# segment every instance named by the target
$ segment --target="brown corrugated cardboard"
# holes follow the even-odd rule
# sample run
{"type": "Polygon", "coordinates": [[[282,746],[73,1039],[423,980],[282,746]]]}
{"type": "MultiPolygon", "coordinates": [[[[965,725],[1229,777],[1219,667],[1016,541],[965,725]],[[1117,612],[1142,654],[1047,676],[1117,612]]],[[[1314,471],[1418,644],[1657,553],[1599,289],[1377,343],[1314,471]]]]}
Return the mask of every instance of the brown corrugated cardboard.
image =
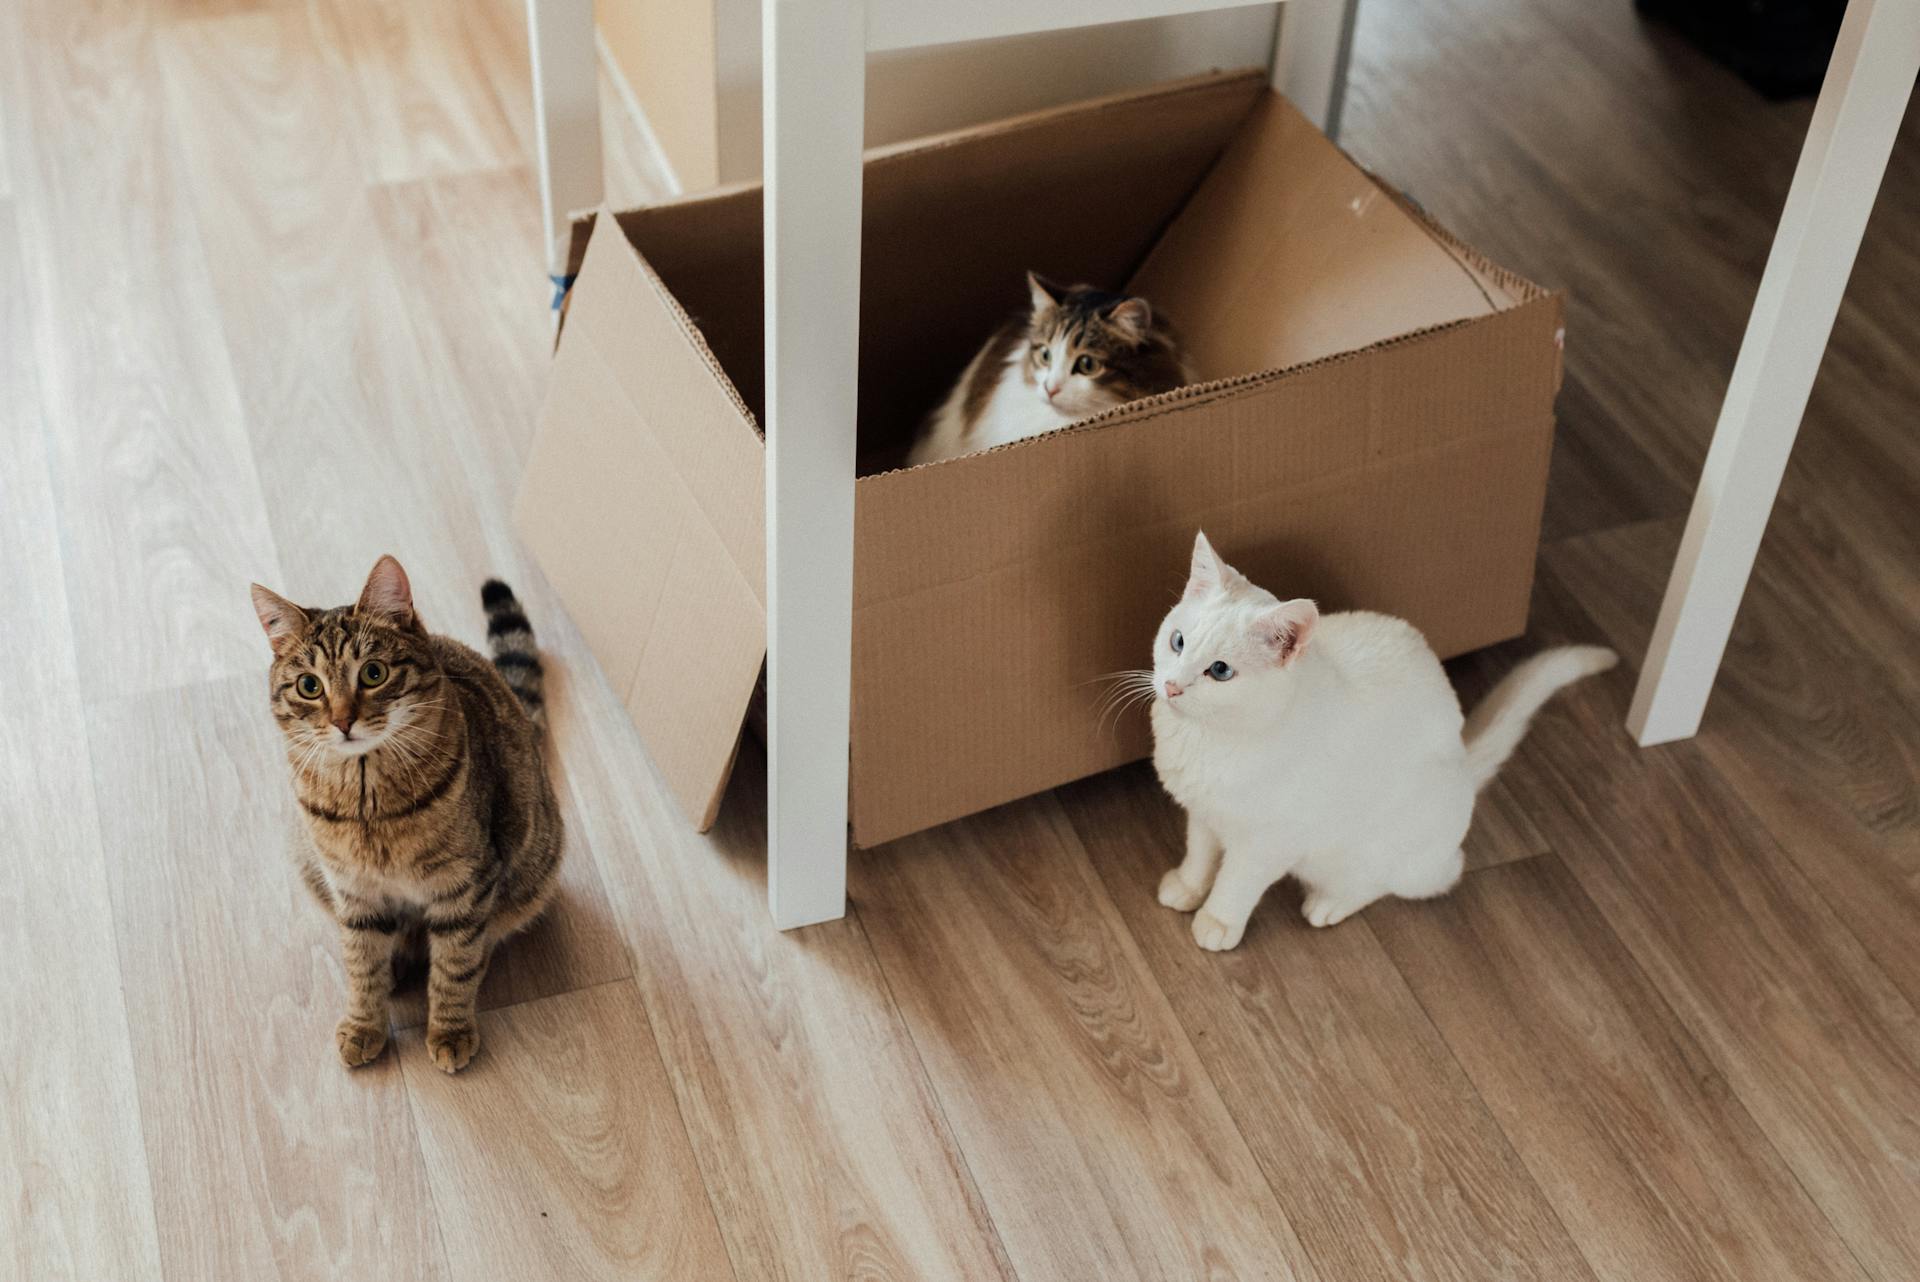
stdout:
{"type": "Polygon", "coordinates": [[[1139,270],[1131,286],[1177,317],[1204,318],[1187,338],[1191,356],[1201,379],[1286,368],[1365,346],[1385,334],[1409,332],[1467,317],[1489,314],[1516,298],[1494,299],[1489,283],[1435,255],[1435,238],[1280,98],[1268,95],[1256,107],[1209,178],[1139,270]]]}
{"type": "MultiPolygon", "coordinates": [[[[864,476],[857,484],[852,773],[854,840],[873,844],[1140,757],[1147,750],[1144,719],[1099,724],[1100,675],[1144,663],[1154,627],[1181,581],[1194,529],[1204,526],[1226,556],[1275,590],[1405,615],[1448,655],[1523,631],[1559,375],[1560,299],[1478,258],[1360,171],[1253,74],[1205,78],[872,153],[867,161],[860,430],[867,465],[886,466],[992,325],[1023,298],[1022,269],[1116,286],[1130,280],[1180,323],[1209,382],[1121,408],[1061,432],[964,459],[864,476]]],[[[597,220],[574,293],[518,512],[522,529],[629,707],[690,819],[712,821],[764,648],[762,484],[759,190],[748,187],[597,220]]]]}
{"type": "Polygon", "coordinates": [[[613,685],[621,693],[678,800],[703,829],[713,820],[764,653],[763,449],[759,436],[685,316],[622,237],[594,237],[569,300],[567,325],[516,509],[517,522],[613,685]]]}

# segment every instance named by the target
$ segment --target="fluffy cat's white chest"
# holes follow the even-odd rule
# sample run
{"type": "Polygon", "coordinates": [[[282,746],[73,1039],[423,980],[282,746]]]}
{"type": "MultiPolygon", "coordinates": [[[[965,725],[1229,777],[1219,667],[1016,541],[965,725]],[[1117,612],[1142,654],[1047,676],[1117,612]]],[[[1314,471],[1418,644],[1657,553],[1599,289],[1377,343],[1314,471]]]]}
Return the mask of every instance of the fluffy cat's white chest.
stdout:
{"type": "Polygon", "coordinates": [[[1042,434],[1070,424],[1074,419],[1055,410],[1022,375],[1023,358],[1011,362],[1004,368],[987,405],[966,435],[965,448],[970,451],[985,449],[1042,434]]]}
{"type": "Polygon", "coordinates": [[[993,389],[977,417],[970,421],[967,412],[967,392],[975,371],[971,364],[907,457],[910,465],[935,461],[1014,442],[1068,425],[1075,419],[1054,409],[1023,375],[1025,358],[1023,354],[1007,359],[999,369],[993,389]]]}
{"type": "Polygon", "coordinates": [[[1289,751],[1277,726],[1274,741],[1259,743],[1231,742],[1157,701],[1151,713],[1155,736],[1154,765],[1165,789],[1182,807],[1206,820],[1212,828],[1249,839],[1284,815],[1302,815],[1300,806],[1289,804],[1293,794],[1312,791],[1311,766],[1291,772],[1274,768],[1274,756],[1309,758],[1311,753],[1289,751]]]}

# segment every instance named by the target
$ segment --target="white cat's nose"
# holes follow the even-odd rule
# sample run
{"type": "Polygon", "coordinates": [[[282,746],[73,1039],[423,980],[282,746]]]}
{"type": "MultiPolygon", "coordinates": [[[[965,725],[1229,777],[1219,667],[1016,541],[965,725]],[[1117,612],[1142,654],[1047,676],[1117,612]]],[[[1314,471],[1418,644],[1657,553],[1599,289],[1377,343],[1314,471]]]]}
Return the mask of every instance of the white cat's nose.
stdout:
{"type": "Polygon", "coordinates": [[[1045,394],[1050,401],[1055,397],[1060,389],[1059,384],[1049,380],[1043,384],[1045,394]]]}
{"type": "Polygon", "coordinates": [[[1177,697],[1183,692],[1183,687],[1179,682],[1169,679],[1164,682],[1166,695],[1170,698],[1177,697]]]}

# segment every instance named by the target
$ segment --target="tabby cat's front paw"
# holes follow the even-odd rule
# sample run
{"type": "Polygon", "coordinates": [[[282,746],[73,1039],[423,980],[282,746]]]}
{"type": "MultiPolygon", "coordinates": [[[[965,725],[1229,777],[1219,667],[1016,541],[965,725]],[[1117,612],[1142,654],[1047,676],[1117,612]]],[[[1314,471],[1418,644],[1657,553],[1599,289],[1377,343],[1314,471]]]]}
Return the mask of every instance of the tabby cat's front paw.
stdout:
{"type": "Polygon", "coordinates": [[[336,1029],[336,1046],[343,1061],[349,1068],[356,1068],[372,1062],[380,1056],[387,1042],[387,1030],[384,1024],[376,1025],[360,1021],[349,1015],[340,1021],[336,1029]]]}
{"type": "Polygon", "coordinates": [[[1205,898],[1205,891],[1193,887],[1186,880],[1177,866],[1163,876],[1158,889],[1158,902],[1165,907],[1182,912],[1188,912],[1198,908],[1205,898]]]}
{"type": "Polygon", "coordinates": [[[464,1023],[430,1026],[426,1038],[428,1052],[434,1064],[444,1072],[451,1074],[459,1071],[468,1064],[476,1052],[479,1044],[479,1033],[476,1023],[464,1023]]]}

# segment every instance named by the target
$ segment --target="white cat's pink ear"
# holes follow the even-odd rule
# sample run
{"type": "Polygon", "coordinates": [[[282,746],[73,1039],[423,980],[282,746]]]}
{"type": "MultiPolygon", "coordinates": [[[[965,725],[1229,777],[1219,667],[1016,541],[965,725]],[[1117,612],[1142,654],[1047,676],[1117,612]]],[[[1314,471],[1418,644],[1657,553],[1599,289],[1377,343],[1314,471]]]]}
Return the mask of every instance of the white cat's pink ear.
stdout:
{"type": "Polygon", "coordinates": [[[258,583],[250,585],[250,595],[260,623],[275,654],[284,655],[300,643],[306,636],[310,627],[310,618],[304,610],[258,583]]]}
{"type": "Polygon", "coordinates": [[[1152,320],[1151,307],[1145,298],[1134,297],[1125,299],[1113,306],[1106,314],[1106,319],[1128,342],[1137,344],[1145,338],[1151,326],[1152,320]]]}
{"type": "Polygon", "coordinates": [[[1241,577],[1218,556],[1203,532],[1197,532],[1191,560],[1190,573],[1184,594],[1186,599],[1195,599],[1215,594],[1233,585],[1241,577]]]}
{"type": "Polygon", "coordinates": [[[1029,270],[1027,276],[1033,312],[1037,315],[1050,311],[1058,304],[1064,292],[1063,288],[1029,270]]]}
{"type": "Polygon", "coordinates": [[[391,555],[383,555],[372,569],[357,603],[357,612],[384,616],[404,625],[413,621],[414,611],[410,582],[400,563],[391,555]]]}
{"type": "Polygon", "coordinates": [[[1316,602],[1306,599],[1294,599],[1269,608],[1256,617],[1255,626],[1259,635],[1279,666],[1284,667],[1296,661],[1306,652],[1320,617],[1316,602]]]}

